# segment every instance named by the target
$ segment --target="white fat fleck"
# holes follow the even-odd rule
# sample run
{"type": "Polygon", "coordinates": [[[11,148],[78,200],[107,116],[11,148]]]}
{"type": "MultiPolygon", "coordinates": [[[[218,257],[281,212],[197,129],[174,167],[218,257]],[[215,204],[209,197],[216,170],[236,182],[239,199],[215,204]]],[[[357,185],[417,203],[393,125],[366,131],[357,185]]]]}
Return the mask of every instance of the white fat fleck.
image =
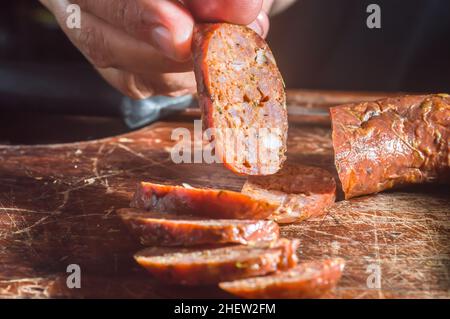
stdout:
{"type": "Polygon", "coordinates": [[[236,71],[240,71],[243,70],[244,66],[245,68],[245,63],[241,61],[234,61],[231,63],[231,67],[236,71]]]}
{"type": "Polygon", "coordinates": [[[280,140],[277,135],[273,134],[274,133],[270,133],[268,134],[263,134],[262,137],[262,143],[265,148],[270,149],[278,149],[283,146],[280,140]]]}
{"type": "Polygon", "coordinates": [[[189,189],[193,189],[193,188],[190,184],[184,183],[182,183],[182,186],[185,188],[189,189]]]}
{"type": "Polygon", "coordinates": [[[218,78],[218,82],[222,84],[226,83],[227,82],[227,78],[223,75],[220,75],[218,78]]]}
{"type": "Polygon", "coordinates": [[[259,65],[264,64],[267,60],[267,58],[263,49],[258,49],[256,53],[256,59],[255,59],[256,61],[259,65]]]}

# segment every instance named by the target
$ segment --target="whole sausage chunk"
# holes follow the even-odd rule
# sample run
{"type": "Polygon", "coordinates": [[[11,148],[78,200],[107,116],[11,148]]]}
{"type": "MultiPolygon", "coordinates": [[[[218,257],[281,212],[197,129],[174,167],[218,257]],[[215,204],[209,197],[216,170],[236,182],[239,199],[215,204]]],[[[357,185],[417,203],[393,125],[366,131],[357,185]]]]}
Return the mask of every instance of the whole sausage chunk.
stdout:
{"type": "Polygon", "coordinates": [[[197,188],[157,184],[153,183],[142,182],[138,184],[131,206],[135,208],[165,213],[175,213],[185,215],[190,215],[221,219],[263,219],[269,216],[276,210],[276,206],[263,200],[257,200],[243,194],[231,191],[202,188],[197,188]]]}
{"type": "Polygon", "coordinates": [[[153,212],[144,212],[134,209],[120,209],[118,213],[133,235],[137,237],[143,245],[150,246],[189,246],[207,244],[223,244],[228,243],[245,244],[263,241],[272,241],[278,239],[279,235],[279,227],[275,222],[271,221],[258,220],[202,219],[188,215],[181,215],[153,212]]]}
{"type": "Polygon", "coordinates": [[[335,153],[335,162],[344,193],[346,198],[379,192],[383,190],[410,184],[429,182],[450,182],[450,146],[449,142],[450,122],[450,96],[445,93],[435,95],[407,96],[363,103],[339,106],[331,109],[333,132],[333,145],[335,153]]]}
{"type": "Polygon", "coordinates": [[[279,223],[289,223],[303,220],[323,214],[326,208],[332,205],[335,201],[336,183],[330,172],[324,169],[317,167],[301,165],[285,165],[279,173],[269,176],[251,176],[243,186],[242,193],[246,194],[256,199],[263,199],[278,206],[277,211],[269,217],[279,223]]]}
{"type": "Polygon", "coordinates": [[[225,166],[236,173],[248,175],[267,175],[276,173],[281,167],[285,159],[288,124],[284,83],[271,51],[266,42],[257,34],[248,27],[223,23],[201,24],[196,26],[193,43],[194,66],[204,129],[209,129],[210,137],[214,140],[216,156],[223,162],[225,166]]]}
{"type": "Polygon", "coordinates": [[[194,285],[205,285],[216,284],[222,281],[227,281],[263,275],[283,269],[288,269],[295,266],[297,262],[296,251],[299,242],[295,240],[280,239],[274,242],[260,243],[253,245],[238,245],[210,248],[206,247],[192,248],[163,248],[159,247],[149,248],[137,253],[134,257],[139,264],[152,274],[155,279],[167,284],[194,285]]]}
{"type": "Polygon", "coordinates": [[[336,286],[341,277],[345,264],[342,259],[337,258],[328,260],[308,262],[300,264],[294,268],[284,271],[280,271],[274,274],[266,276],[239,280],[230,282],[223,282],[219,284],[222,289],[237,296],[245,298],[264,299],[287,298],[291,299],[310,298],[318,298],[336,286]]]}

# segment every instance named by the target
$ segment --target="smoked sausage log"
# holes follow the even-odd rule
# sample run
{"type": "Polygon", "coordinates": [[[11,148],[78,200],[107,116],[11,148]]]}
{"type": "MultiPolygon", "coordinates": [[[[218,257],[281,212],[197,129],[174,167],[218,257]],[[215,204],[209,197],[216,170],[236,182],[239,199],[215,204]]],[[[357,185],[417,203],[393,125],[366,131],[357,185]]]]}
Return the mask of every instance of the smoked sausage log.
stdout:
{"type": "Polygon", "coordinates": [[[450,146],[449,142],[450,130],[450,96],[446,94],[407,96],[383,99],[378,101],[344,105],[331,108],[331,113],[333,132],[333,144],[335,155],[335,162],[344,193],[346,198],[375,193],[388,189],[405,185],[429,182],[450,182],[450,146]]]}

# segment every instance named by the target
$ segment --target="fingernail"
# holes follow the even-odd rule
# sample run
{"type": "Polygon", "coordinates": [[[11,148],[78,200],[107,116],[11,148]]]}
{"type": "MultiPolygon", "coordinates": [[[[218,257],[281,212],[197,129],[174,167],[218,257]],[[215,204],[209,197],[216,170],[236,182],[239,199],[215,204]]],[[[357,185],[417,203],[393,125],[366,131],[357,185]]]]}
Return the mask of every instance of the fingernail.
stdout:
{"type": "Polygon", "coordinates": [[[153,40],[153,45],[164,54],[168,56],[173,59],[177,59],[177,54],[175,50],[175,47],[172,35],[171,33],[166,27],[162,26],[158,26],[153,28],[151,32],[151,36],[153,40]]]}
{"type": "Polygon", "coordinates": [[[250,28],[260,35],[262,37],[264,36],[264,32],[261,26],[258,22],[258,20],[253,21],[250,25],[249,23],[248,27],[250,28]]]}
{"type": "Polygon", "coordinates": [[[257,17],[249,26],[251,28],[256,32],[262,37],[265,38],[267,35],[269,27],[269,20],[267,15],[265,12],[261,11],[257,17]]]}

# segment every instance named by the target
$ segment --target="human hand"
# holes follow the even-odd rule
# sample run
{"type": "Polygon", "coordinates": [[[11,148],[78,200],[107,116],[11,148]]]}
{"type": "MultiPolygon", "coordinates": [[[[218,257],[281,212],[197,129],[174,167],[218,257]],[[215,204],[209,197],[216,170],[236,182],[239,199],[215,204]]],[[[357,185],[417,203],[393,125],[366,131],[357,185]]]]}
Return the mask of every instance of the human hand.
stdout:
{"type": "Polygon", "coordinates": [[[180,95],[195,92],[195,79],[192,71],[191,44],[194,21],[204,21],[213,22],[220,21],[248,25],[261,35],[266,37],[269,27],[269,21],[267,15],[273,0],[185,0],[181,1],[169,0],[70,0],[40,0],[55,16],[60,26],[73,43],[108,82],[124,94],[136,99],[142,99],[156,94],[171,95],[180,95]],[[70,29],[65,22],[69,14],[66,10],[71,3],[79,5],[81,9],[81,28],[70,29]]]}

